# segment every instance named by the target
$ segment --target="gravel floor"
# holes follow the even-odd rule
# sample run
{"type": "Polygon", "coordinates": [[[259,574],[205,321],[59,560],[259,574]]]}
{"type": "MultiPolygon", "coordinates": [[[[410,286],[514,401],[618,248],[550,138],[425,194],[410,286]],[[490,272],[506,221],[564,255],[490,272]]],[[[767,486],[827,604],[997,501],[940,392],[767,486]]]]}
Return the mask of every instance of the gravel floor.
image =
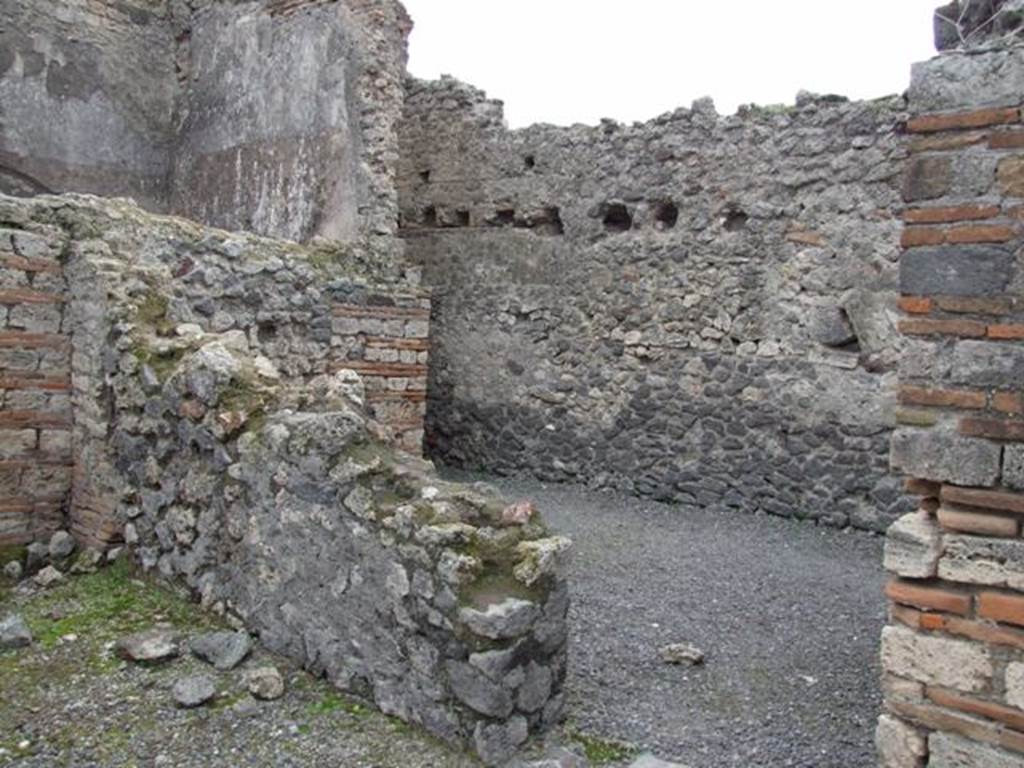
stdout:
{"type": "Polygon", "coordinates": [[[881,536],[762,516],[716,514],[564,486],[543,486],[534,481],[490,480],[508,495],[533,499],[550,523],[576,541],[572,593],[571,716],[580,730],[631,741],[697,768],[754,767],[859,768],[874,765],[873,730],[880,702],[877,652],[884,614],[881,536]],[[679,668],[662,665],[656,652],[661,645],[682,641],[696,644],[708,654],[704,667],[679,668]]]}

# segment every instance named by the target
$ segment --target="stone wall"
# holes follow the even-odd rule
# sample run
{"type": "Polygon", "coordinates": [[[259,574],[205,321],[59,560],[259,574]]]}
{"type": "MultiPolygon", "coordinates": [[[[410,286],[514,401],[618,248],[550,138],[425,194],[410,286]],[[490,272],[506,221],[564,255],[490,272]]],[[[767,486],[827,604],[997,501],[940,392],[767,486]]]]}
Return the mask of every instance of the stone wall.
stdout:
{"type": "Polygon", "coordinates": [[[1024,511],[1024,401],[1021,394],[1024,369],[1024,273],[1021,260],[1024,211],[1024,135],[1019,84],[1024,76],[1024,53],[1020,48],[986,53],[948,54],[916,67],[911,88],[911,153],[906,184],[914,202],[906,208],[900,276],[901,331],[908,338],[900,370],[901,426],[892,439],[892,464],[908,477],[907,489],[920,497],[920,510],[899,520],[888,532],[885,565],[894,576],[888,587],[890,622],[881,639],[885,708],[877,734],[883,767],[1024,765],[1024,563],[1020,518],[1024,511]]]}
{"type": "MultiPolygon", "coordinates": [[[[123,200],[102,204],[97,199],[39,197],[26,204],[0,197],[4,219],[0,303],[3,309],[0,343],[0,427],[3,433],[3,540],[37,539],[46,530],[68,524],[81,542],[99,545],[121,537],[116,503],[121,491],[110,441],[111,396],[106,370],[111,353],[102,313],[108,301],[102,279],[106,257],[124,259],[144,274],[130,295],[141,317],[170,338],[199,338],[204,333],[230,334],[295,383],[341,369],[358,369],[366,378],[369,414],[387,430],[387,440],[418,456],[421,451],[430,299],[398,263],[353,249],[326,245],[310,250],[249,235],[209,231],[183,221],[149,217],[123,200]],[[344,273],[349,280],[327,278],[344,273]],[[71,504],[66,497],[73,478],[71,504]]],[[[150,370],[159,370],[171,362],[175,351],[162,349],[161,343],[147,353],[150,370]]]]}
{"type": "MultiPolygon", "coordinates": [[[[18,254],[43,241],[29,234],[43,227],[62,249],[68,284],[65,322],[73,348],[75,488],[70,512],[76,535],[95,545],[120,527],[140,566],[188,586],[210,608],[236,616],[270,648],[296,659],[345,690],[368,697],[382,709],[453,743],[471,745],[488,765],[502,763],[530,736],[561,718],[566,662],[568,591],[561,573],[571,544],[550,535],[529,503],[506,505],[484,486],[465,487],[440,481],[428,463],[387,446],[410,437],[374,420],[364,406],[381,407],[376,395],[407,393],[411,368],[425,365],[429,300],[404,278],[348,250],[315,250],[146,214],[128,202],[45,196],[26,201],[0,197],[0,215],[16,229],[4,231],[18,254]],[[417,362],[400,362],[410,352],[417,362]]],[[[23,309],[14,308],[7,319],[17,325],[23,309]]]]}
{"type": "Polygon", "coordinates": [[[0,211],[0,545],[21,544],[44,538],[63,525],[71,486],[71,458],[70,345],[64,309],[67,293],[61,260],[67,242],[62,231],[46,225],[30,225],[26,217],[7,210],[0,211]]]}
{"type": "Polygon", "coordinates": [[[300,241],[321,237],[338,241],[371,243],[384,254],[395,250],[397,129],[403,95],[405,40],[412,24],[397,0],[265,0],[225,3],[203,1],[94,3],[83,0],[11,0],[0,35],[0,193],[23,195],[69,191],[131,196],[152,211],[173,211],[214,225],[300,241]]]}
{"type": "Polygon", "coordinates": [[[175,46],[163,1],[133,0],[121,2],[5,0],[0,38],[0,194],[32,194],[50,191],[71,191],[130,195],[146,206],[160,210],[167,205],[166,183],[172,146],[172,126],[178,83],[175,73],[175,46]]]}
{"type": "Polygon", "coordinates": [[[449,464],[620,488],[677,502],[766,512],[882,530],[906,508],[906,500],[888,473],[887,452],[893,417],[898,340],[894,327],[902,169],[906,152],[898,132],[905,115],[901,97],[862,103],[803,95],[793,107],[746,108],[734,117],[720,117],[706,101],[636,126],[504,128],[501,105],[469,86],[447,79],[433,83],[410,81],[401,138],[400,193],[402,226],[409,254],[434,290],[433,343],[427,420],[429,453],[449,464]]]}

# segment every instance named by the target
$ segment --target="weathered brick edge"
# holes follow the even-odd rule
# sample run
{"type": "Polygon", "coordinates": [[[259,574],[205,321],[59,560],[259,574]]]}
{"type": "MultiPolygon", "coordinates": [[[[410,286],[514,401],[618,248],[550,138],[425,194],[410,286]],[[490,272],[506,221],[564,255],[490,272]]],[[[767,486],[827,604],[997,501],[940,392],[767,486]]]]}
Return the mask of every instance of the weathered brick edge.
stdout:
{"type": "Polygon", "coordinates": [[[0,228],[0,546],[24,544],[46,536],[65,525],[72,480],[71,468],[70,343],[64,328],[65,281],[59,256],[64,245],[59,235],[0,228]]]}
{"type": "Polygon", "coordinates": [[[391,428],[395,435],[397,446],[418,456],[422,454],[426,405],[427,369],[429,354],[429,328],[431,307],[429,295],[425,292],[381,297],[388,305],[375,305],[373,296],[364,304],[334,304],[331,332],[343,342],[338,346],[346,352],[330,361],[329,370],[334,371],[342,369],[354,370],[362,376],[367,390],[367,405],[373,418],[391,428]]]}
{"type": "Polygon", "coordinates": [[[876,736],[882,768],[916,768],[947,763],[950,742],[981,766],[1000,756],[1000,764],[1024,764],[1024,425],[1024,309],[1017,255],[1024,244],[1024,137],[1019,104],[992,109],[919,115],[909,121],[911,157],[904,184],[905,201],[899,330],[907,338],[892,451],[893,468],[909,476],[906,490],[920,498],[920,510],[894,523],[887,536],[885,563],[893,578],[888,585],[889,621],[882,638],[884,708],[876,736]]]}

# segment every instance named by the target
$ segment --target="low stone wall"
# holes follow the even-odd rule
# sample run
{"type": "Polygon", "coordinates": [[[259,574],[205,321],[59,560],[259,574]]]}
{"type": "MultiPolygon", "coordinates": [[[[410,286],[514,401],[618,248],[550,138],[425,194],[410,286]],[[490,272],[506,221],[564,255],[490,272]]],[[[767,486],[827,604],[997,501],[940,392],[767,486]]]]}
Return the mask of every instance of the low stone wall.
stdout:
{"type": "Polygon", "coordinates": [[[620,489],[682,503],[821,520],[827,524],[881,530],[908,508],[885,460],[893,419],[898,336],[894,329],[901,173],[906,151],[897,128],[906,117],[899,97],[859,103],[804,95],[794,107],[751,107],[726,118],[705,101],[641,124],[505,129],[501,105],[472,87],[449,79],[429,83],[411,80],[401,132],[399,195],[408,253],[435,294],[427,430],[429,454],[449,464],[620,489]]]}
{"type": "Polygon", "coordinates": [[[61,261],[66,241],[63,231],[43,225],[23,230],[20,216],[0,215],[0,545],[21,544],[44,538],[63,525],[71,486],[71,462],[70,341],[65,323],[66,286],[61,261]]]}
{"type": "MultiPolygon", "coordinates": [[[[570,544],[549,535],[529,503],[506,505],[485,487],[452,485],[436,478],[430,465],[393,447],[414,440],[423,426],[400,423],[397,431],[368,417],[365,406],[387,417],[393,402],[381,396],[422,394],[430,300],[405,280],[382,281],[375,265],[360,264],[352,252],[311,251],[291,244],[206,229],[185,221],[150,216],[126,201],[40,197],[27,202],[0,197],[0,217],[20,224],[5,236],[18,248],[37,241],[28,232],[46,222],[62,252],[69,288],[54,322],[72,335],[75,484],[70,514],[77,538],[100,545],[121,532],[143,568],[189,586],[208,607],[238,616],[270,648],[293,657],[345,690],[368,697],[382,709],[451,742],[471,745],[487,764],[497,764],[562,716],[566,662],[568,592],[562,574],[570,544]]],[[[17,324],[22,310],[10,310],[7,322],[17,324]]]]}
{"type": "Polygon", "coordinates": [[[920,497],[920,510],[899,520],[888,532],[885,565],[894,576],[888,587],[890,622],[881,639],[885,706],[877,734],[883,768],[919,768],[923,766],[1013,766],[1024,764],[1024,548],[1020,518],[1024,513],[1024,313],[1021,250],[1024,239],[1024,133],[1018,84],[1024,76],[1024,55],[1018,50],[947,55],[916,67],[910,94],[914,116],[908,124],[913,155],[907,171],[904,248],[901,264],[901,330],[908,340],[900,371],[901,426],[892,438],[893,467],[909,476],[907,489],[920,497]]]}

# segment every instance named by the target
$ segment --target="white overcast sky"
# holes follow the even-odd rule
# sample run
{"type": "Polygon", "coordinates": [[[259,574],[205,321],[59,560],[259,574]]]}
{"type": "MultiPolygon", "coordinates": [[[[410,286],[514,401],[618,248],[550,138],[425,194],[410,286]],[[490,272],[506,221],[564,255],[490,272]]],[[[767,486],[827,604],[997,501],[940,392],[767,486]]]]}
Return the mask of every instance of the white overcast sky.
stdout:
{"type": "Polygon", "coordinates": [[[416,25],[410,43],[410,72],[428,80],[447,73],[479,87],[505,102],[506,119],[513,128],[536,122],[593,124],[605,116],[624,122],[648,119],[710,95],[721,114],[731,114],[739,104],[792,104],[799,89],[867,99],[905,91],[911,63],[934,56],[931,18],[941,0],[592,0],[403,0],[416,25]]]}

